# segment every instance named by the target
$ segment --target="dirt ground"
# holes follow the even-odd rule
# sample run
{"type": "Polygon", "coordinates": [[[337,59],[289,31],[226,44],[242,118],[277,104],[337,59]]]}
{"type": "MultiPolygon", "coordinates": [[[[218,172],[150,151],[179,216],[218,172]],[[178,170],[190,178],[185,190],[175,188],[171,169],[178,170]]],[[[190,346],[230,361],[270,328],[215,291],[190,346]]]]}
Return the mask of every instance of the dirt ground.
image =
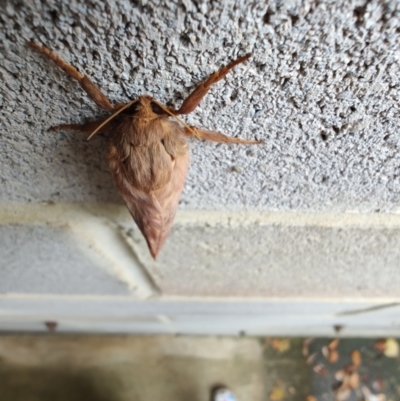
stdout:
{"type": "Polygon", "coordinates": [[[239,401],[386,401],[396,401],[400,399],[400,362],[398,344],[396,339],[330,339],[221,337],[58,335],[0,335],[0,401],[45,401],[49,400],[98,401],[210,401],[210,388],[222,383],[232,388],[239,401]]]}

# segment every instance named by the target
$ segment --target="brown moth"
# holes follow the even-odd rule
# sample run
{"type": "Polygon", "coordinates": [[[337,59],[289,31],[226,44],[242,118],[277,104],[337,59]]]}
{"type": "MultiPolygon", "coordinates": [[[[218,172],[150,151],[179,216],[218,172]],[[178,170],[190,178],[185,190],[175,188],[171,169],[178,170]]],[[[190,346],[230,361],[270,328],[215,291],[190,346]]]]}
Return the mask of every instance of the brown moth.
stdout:
{"type": "Polygon", "coordinates": [[[262,141],[233,138],[220,133],[187,125],[176,116],[190,113],[195,109],[214,83],[222,79],[232,68],[248,59],[249,55],[241,57],[224,67],[204,81],[185,99],[178,110],[171,109],[146,95],[137,98],[125,104],[117,103],[113,105],[97,86],[85,75],[81,73],[49,49],[31,41],[29,45],[47,56],[70,76],[78,81],[82,87],[98,107],[112,112],[111,116],[105,119],[85,124],[76,124],[58,125],[49,130],[68,129],[91,133],[88,139],[98,132],[111,132],[111,137],[107,154],[108,163],[116,186],[137,225],[146,239],[151,255],[156,258],[170,231],[184,184],[189,162],[189,152],[186,138],[192,136],[200,139],[223,143],[260,144],[262,141]]]}

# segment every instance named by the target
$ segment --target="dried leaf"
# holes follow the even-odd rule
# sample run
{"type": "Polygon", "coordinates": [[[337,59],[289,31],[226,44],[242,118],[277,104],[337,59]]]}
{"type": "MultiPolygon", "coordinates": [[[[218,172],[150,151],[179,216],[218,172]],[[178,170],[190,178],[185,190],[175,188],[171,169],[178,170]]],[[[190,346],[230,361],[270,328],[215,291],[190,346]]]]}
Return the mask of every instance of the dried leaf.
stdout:
{"type": "Polygon", "coordinates": [[[394,339],[392,338],[390,338],[386,340],[384,353],[386,357],[395,358],[399,356],[399,346],[398,342],[394,339]]]}
{"type": "Polygon", "coordinates": [[[339,343],[339,339],[334,339],[336,340],[331,341],[328,346],[328,349],[331,351],[336,349],[339,343]]]}
{"type": "Polygon", "coordinates": [[[336,363],[339,359],[339,354],[337,350],[336,349],[339,343],[339,339],[336,339],[332,341],[326,346],[322,347],[322,353],[325,358],[331,363],[336,363]]]}
{"type": "Polygon", "coordinates": [[[321,363],[316,365],[313,368],[314,372],[320,375],[325,376],[328,372],[325,366],[321,363]]]}
{"type": "Polygon", "coordinates": [[[335,401],[342,401],[346,400],[350,397],[351,391],[350,389],[342,389],[337,392],[335,397],[335,401]]]}
{"type": "Polygon", "coordinates": [[[361,365],[362,361],[362,358],[361,353],[359,350],[355,350],[351,352],[351,359],[353,366],[355,366],[357,368],[361,365]]]}
{"type": "Polygon", "coordinates": [[[323,356],[327,359],[329,358],[329,350],[327,346],[323,346],[325,347],[322,347],[322,352],[323,356]]]}
{"type": "Polygon", "coordinates": [[[399,356],[399,345],[397,341],[393,338],[389,338],[387,339],[381,339],[375,342],[374,346],[378,351],[382,352],[386,356],[391,358],[395,358],[399,356]]]}
{"type": "Polygon", "coordinates": [[[347,389],[351,388],[350,381],[350,379],[351,375],[349,374],[345,374],[345,376],[343,377],[341,389],[347,389]]]}
{"type": "Polygon", "coordinates": [[[351,375],[353,373],[357,371],[357,367],[351,364],[352,365],[347,365],[344,369],[347,375],[351,375]]]}
{"type": "Polygon", "coordinates": [[[379,351],[383,353],[385,350],[386,340],[382,339],[379,340],[374,343],[374,347],[379,351]]]}
{"type": "Polygon", "coordinates": [[[304,357],[308,357],[309,355],[309,346],[314,340],[314,338],[307,338],[307,339],[303,341],[302,353],[304,357]]]}
{"type": "Polygon", "coordinates": [[[286,352],[286,351],[290,349],[290,341],[291,340],[287,339],[271,338],[273,339],[268,339],[268,341],[271,347],[280,353],[286,352]]]}
{"type": "Polygon", "coordinates": [[[315,353],[311,354],[306,361],[307,364],[310,365],[313,363],[317,356],[317,355],[316,351],[315,353]]]}
{"type": "Polygon", "coordinates": [[[341,369],[336,372],[334,378],[335,376],[335,379],[339,381],[343,381],[345,376],[346,376],[346,373],[344,369],[341,369]]]}
{"type": "Polygon", "coordinates": [[[281,383],[279,383],[275,386],[274,386],[272,391],[269,396],[270,400],[273,401],[282,401],[285,395],[285,391],[281,383]]]}
{"type": "Polygon", "coordinates": [[[360,383],[360,378],[358,373],[356,371],[349,376],[349,386],[353,389],[355,389],[359,387],[360,383]]]}
{"type": "Polygon", "coordinates": [[[328,360],[331,363],[336,363],[339,359],[339,354],[337,350],[335,349],[336,350],[332,350],[329,355],[328,360]]]}

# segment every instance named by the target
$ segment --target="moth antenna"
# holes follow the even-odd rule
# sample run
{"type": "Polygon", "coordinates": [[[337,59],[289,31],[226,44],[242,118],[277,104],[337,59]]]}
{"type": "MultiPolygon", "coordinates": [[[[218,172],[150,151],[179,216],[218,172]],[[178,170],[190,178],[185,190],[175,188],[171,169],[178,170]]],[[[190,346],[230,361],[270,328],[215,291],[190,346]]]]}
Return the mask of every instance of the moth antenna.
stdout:
{"type": "Polygon", "coordinates": [[[120,108],[108,118],[93,131],[87,139],[88,140],[89,140],[105,125],[123,111],[129,107],[133,104],[139,101],[137,99],[128,103],[122,107],[120,108]]]}
{"type": "Polygon", "coordinates": [[[178,117],[174,114],[167,108],[163,105],[153,100],[154,104],[155,103],[163,110],[172,117],[182,124],[191,132],[193,136],[197,138],[198,136],[191,127],[178,117]]]}

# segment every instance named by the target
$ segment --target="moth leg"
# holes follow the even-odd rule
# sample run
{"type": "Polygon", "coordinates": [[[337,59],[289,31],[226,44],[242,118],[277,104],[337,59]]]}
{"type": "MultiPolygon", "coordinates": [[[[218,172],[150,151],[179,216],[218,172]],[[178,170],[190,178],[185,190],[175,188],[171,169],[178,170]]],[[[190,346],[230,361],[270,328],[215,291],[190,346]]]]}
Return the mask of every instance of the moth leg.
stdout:
{"type": "MultiPolygon", "coordinates": [[[[93,132],[99,125],[103,123],[104,119],[103,120],[91,122],[83,124],[65,124],[54,126],[49,128],[48,131],[69,130],[79,131],[89,133],[93,132]]],[[[97,132],[99,133],[103,133],[109,130],[112,126],[112,122],[110,122],[101,127],[101,129],[97,132]]]]}
{"type": "Polygon", "coordinates": [[[49,49],[34,42],[30,42],[29,45],[48,57],[58,66],[65,71],[68,75],[77,80],[89,96],[96,104],[99,107],[106,110],[113,110],[114,107],[100,89],[92,82],[88,76],[79,72],[76,68],[69,64],[49,49]]]}
{"type": "Polygon", "coordinates": [[[190,130],[185,126],[185,134],[188,136],[194,136],[199,139],[221,143],[227,143],[248,144],[262,144],[264,141],[253,140],[249,140],[240,138],[230,137],[218,132],[210,131],[192,126],[189,126],[190,130]]]}
{"type": "Polygon", "coordinates": [[[176,114],[188,114],[194,110],[198,105],[202,99],[207,93],[213,84],[224,78],[227,73],[237,65],[247,60],[251,55],[245,55],[232,62],[218,71],[213,74],[205,81],[200,84],[184,101],[179,109],[180,110],[175,111],[176,114]]]}

